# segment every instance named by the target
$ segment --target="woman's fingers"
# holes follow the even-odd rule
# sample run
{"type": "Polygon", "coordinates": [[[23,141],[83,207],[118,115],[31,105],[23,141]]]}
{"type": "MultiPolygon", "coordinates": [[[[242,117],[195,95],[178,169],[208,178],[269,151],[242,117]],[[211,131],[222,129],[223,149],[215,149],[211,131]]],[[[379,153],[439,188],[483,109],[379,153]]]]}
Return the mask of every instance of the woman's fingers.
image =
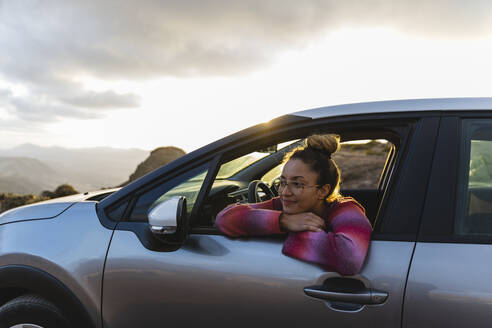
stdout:
{"type": "Polygon", "coordinates": [[[325,226],[325,221],[318,216],[310,212],[301,213],[289,215],[284,213],[280,219],[280,223],[282,228],[288,231],[297,232],[308,231],[317,232],[321,232],[325,226]]]}
{"type": "Polygon", "coordinates": [[[299,229],[299,231],[309,231],[318,232],[323,231],[324,225],[322,225],[317,221],[311,220],[307,220],[303,222],[300,222],[299,229]]]}
{"type": "Polygon", "coordinates": [[[304,225],[302,231],[306,231],[319,232],[324,231],[318,227],[314,225],[304,225]]]}
{"type": "Polygon", "coordinates": [[[310,215],[307,215],[306,219],[310,224],[315,225],[315,226],[320,228],[324,228],[325,224],[324,220],[322,219],[318,216],[312,213],[307,213],[310,215]]]}

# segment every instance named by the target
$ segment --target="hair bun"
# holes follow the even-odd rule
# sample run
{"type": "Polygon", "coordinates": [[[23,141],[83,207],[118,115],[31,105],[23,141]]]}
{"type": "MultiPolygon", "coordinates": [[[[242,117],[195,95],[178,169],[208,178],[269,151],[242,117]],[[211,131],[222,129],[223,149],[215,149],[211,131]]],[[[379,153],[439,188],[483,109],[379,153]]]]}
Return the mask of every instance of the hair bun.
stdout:
{"type": "Polygon", "coordinates": [[[308,137],[306,141],[307,142],[307,146],[321,152],[330,157],[334,153],[340,148],[340,136],[336,134],[325,134],[321,135],[313,135],[308,137]]]}

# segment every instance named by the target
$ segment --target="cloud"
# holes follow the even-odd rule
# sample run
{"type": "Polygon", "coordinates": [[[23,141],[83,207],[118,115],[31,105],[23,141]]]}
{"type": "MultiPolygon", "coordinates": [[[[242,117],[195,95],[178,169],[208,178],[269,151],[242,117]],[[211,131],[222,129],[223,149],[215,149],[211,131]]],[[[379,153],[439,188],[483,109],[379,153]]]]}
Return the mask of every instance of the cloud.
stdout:
{"type": "Polygon", "coordinates": [[[126,107],[138,107],[139,97],[134,94],[120,94],[112,90],[97,92],[88,90],[76,80],[83,75],[105,80],[124,80],[145,79],[166,76],[221,76],[239,74],[256,70],[272,62],[276,55],[287,49],[302,47],[316,40],[317,36],[343,26],[385,26],[401,30],[405,33],[434,38],[452,38],[487,37],[492,34],[492,2],[485,0],[466,1],[458,0],[374,0],[370,1],[348,0],[268,0],[190,0],[186,1],[154,0],[131,1],[109,0],[62,1],[52,0],[0,0],[0,75],[9,82],[21,84],[27,88],[29,95],[20,99],[10,96],[9,104],[19,116],[29,119],[36,116],[35,111],[45,111],[45,120],[65,116],[84,118],[97,117],[103,111],[126,107]]]}
{"type": "Polygon", "coordinates": [[[59,75],[88,74],[102,78],[144,78],[167,75],[219,75],[241,73],[267,63],[279,51],[312,42],[315,37],[324,31],[345,25],[386,26],[397,28],[409,33],[448,37],[461,37],[490,35],[492,31],[492,2],[486,0],[482,1],[438,0],[434,1],[414,0],[376,0],[368,1],[308,0],[300,2],[296,0],[200,0],[178,1],[146,0],[135,2],[122,2],[118,0],[54,1],[19,0],[2,2],[0,6],[1,37],[2,49],[9,49],[0,56],[3,68],[7,70],[9,75],[24,78],[35,71],[39,74],[54,72],[59,75]]]}
{"type": "Polygon", "coordinates": [[[30,95],[16,96],[9,90],[5,89],[0,89],[0,108],[3,108],[9,115],[12,118],[8,120],[0,120],[4,128],[9,126],[15,128],[11,123],[18,120],[31,122],[31,124],[48,123],[64,118],[89,119],[101,118],[105,111],[117,108],[125,108],[138,106],[138,97],[132,94],[118,94],[112,91],[99,93],[82,91],[72,92],[75,96],[67,97],[49,97],[44,94],[39,94],[35,93],[30,95]]]}
{"type": "Polygon", "coordinates": [[[63,96],[59,98],[64,102],[71,105],[84,108],[105,108],[109,109],[114,108],[125,108],[138,107],[139,101],[140,99],[137,95],[129,93],[123,94],[118,94],[113,91],[99,92],[87,91],[78,95],[67,97],[63,96]]]}

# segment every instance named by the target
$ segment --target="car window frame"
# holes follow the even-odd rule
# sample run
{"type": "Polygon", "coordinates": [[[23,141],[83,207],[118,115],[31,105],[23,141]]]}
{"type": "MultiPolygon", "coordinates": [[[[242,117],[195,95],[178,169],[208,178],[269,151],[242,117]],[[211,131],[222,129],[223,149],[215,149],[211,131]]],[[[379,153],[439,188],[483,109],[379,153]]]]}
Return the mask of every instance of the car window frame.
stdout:
{"type": "Polygon", "coordinates": [[[426,201],[419,231],[418,242],[484,244],[492,244],[492,236],[478,235],[454,235],[454,226],[457,214],[457,210],[456,206],[458,191],[458,182],[460,163],[461,142],[463,137],[462,124],[462,120],[473,119],[492,119],[492,111],[460,111],[456,112],[449,112],[443,113],[431,176],[427,193],[426,201]]]}
{"type": "MultiPolygon", "coordinates": [[[[191,220],[195,219],[205,196],[209,191],[219,168],[219,164],[257,149],[271,144],[299,138],[313,133],[332,132],[342,129],[349,132],[355,137],[361,128],[366,130],[375,129],[390,131],[397,134],[401,144],[392,169],[390,182],[383,195],[380,204],[379,213],[372,239],[377,240],[390,240],[415,241],[417,232],[412,230],[407,234],[393,234],[382,223],[386,222],[389,211],[388,206],[391,196],[395,194],[392,190],[398,183],[402,170],[401,165],[406,158],[410,143],[416,138],[422,144],[423,140],[415,137],[421,135],[422,131],[436,131],[437,127],[422,122],[435,120],[440,115],[440,111],[416,111],[410,112],[376,113],[329,117],[315,119],[292,116],[286,116],[268,123],[257,125],[219,140],[184,156],[148,174],[102,200],[97,206],[97,213],[102,225],[109,229],[125,230],[134,232],[146,248],[158,251],[172,251],[177,249],[160,244],[152,236],[147,224],[142,222],[125,222],[121,220],[110,220],[106,215],[105,210],[119,202],[132,202],[135,196],[151,185],[177,176],[185,171],[209,161],[210,165],[208,173],[200,191],[191,214],[191,220]],[[415,133],[419,126],[421,131],[415,133]]],[[[191,227],[190,234],[220,234],[217,228],[195,228],[191,227]]],[[[406,225],[399,217],[393,215],[391,227],[397,227],[400,223],[406,225]]],[[[417,220],[413,220],[412,224],[420,224],[420,211],[417,220]]],[[[128,212],[131,206],[127,206],[124,217],[128,212]]],[[[426,180],[420,183],[426,185],[426,180]]]]}
{"type": "MultiPolygon", "coordinates": [[[[180,248],[180,244],[168,244],[164,243],[151,233],[148,222],[142,221],[128,221],[127,219],[139,197],[146,192],[151,190],[157,186],[180,176],[188,171],[208,164],[207,174],[201,186],[195,203],[202,199],[211,178],[217,173],[215,169],[217,165],[219,157],[213,153],[208,156],[204,156],[198,162],[187,163],[190,165],[181,165],[178,169],[170,171],[169,174],[164,174],[155,179],[151,179],[140,188],[110,203],[106,203],[104,207],[100,206],[97,210],[98,216],[101,222],[110,222],[106,223],[113,226],[112,230],[120,230],[132,232],[135,234],[143,246],[149,250],[163,252],[173,252],[180,248]],[[109,219],[106,210],[126,202],[127,204],[124,213],[120,219],[116,221],[109,219]]],[[[196,206],[193,207],[190,217],[193,217],[196,206]]]]}
{"type": "MultiPolygon", "coordinates": [[[[244,143],[242,148],[237,144],[234,149],[225,149],[220,154],[219,165],[238,156],[241,156],[258,148],[268,146],[261,139],[268,140],[270,144],[287,140],[301,138],[313,133],[336,132],[344,130],[346,134],[351,134],[355,137],[359,133],[363,139],[365,132],[360,132],[361,128],[366,131],[372,129],[386,130],[399,135],[400,149],[392,160],[384,169],[385,175],[390,174],[395,177],[383,177],[387,184],[385,192],[381,197],[378,217],[372,239],[379,240],[416,241],[421,213],[419,210],[416,221],[413,217],[410,224],[406,224],[409,228],[408,233],[394,233],[390,230],[399,224],[398,216],[393,215],[392,224],[389,228],[380,224],[388,220],[387,215],[391,208],[388,209],[388,198],[393,194],[389,191],[397,181],[397,173],[401,173],[401,163],[407,157],[410,143],[417,143],[423,148],[428,144],[433,149],[434,144],[437,134],[440,113],[432,112],[413,112],[411,113],[395,113],[356,115],[348,117],[322,118],[288,128],[253,138],[249,143],[244,143]],[[425,119],[429,122],[424,124],[425,119]]],[[[190,233],[197,234],[221,234],[217,227],[201,226],[192,226],[190,233]]],[[[428,178],[432,159],[428,159],[428,165],[423,170],[423,175],[428,178]]],[[[415,204],[408,210],[413,213],[415,208],[422,208],[424,199],[422,198],[419,204],[415,204]]],[[[420,184],[421,189],[426,188],[427,182],[425,178],[420,184]]],[[[422,161],[418,153],[413,159],[417,161],[422,161]]],[[[197,209],[203,205],[196,202],[197,209]]],[[[411,172],[407,172],[407,176],[411,176],[411,172]]],[[[400,189],[404,189],[399,183],[400,189]]],[[[395,197],[391,197],[396,203],[395,197]]],[[[211,189],[211,185],[206,188],[211,189]]]]}
{"type": "Polygon", "coordinates": [[[423,115],[419,120],[414,122],[401,148],[397,154],[390,178],[393,181],[387,181],[388,185],[384,192],[383,199],[372,238],[374,240],[409,241],[415,241],[417,235],[425,199],[425,194],[430,173],[437,133],[440,122],[440,113],[428,115],[423,115]]]}

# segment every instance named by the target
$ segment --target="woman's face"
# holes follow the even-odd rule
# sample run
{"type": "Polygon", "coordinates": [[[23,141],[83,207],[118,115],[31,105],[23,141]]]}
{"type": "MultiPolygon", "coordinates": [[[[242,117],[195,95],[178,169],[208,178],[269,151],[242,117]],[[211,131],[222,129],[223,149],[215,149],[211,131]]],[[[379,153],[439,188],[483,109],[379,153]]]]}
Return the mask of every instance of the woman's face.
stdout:
{"type": "Polygon", "coordinates": [[[317,213],[322,208],[325,198],[329,191],[329,185],[326,185],[321,188],[317,184],[318,174],[310,169],[311,168],[300,159],[291,159],[286,162],[283,169],[281,177],[281,186],[279,190],[280,197],[283,207],[283,212],[287,214],[295,214],[305,212],[310,212],[317,213]]]}

